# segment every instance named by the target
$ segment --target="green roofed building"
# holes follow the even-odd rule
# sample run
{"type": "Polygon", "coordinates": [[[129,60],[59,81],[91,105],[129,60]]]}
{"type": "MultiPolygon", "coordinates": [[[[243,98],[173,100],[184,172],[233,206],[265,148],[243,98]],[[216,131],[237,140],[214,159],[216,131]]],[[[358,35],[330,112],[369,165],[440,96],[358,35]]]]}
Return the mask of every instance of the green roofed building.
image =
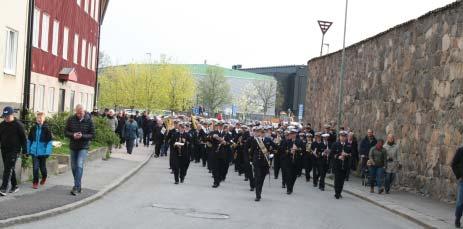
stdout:
{"type": "MultiPolygon", "coordinates": [[[[243,92],[249,88],[248,85],[253,85],[257,81],[270,81],[276,84],[277,82],[274,77],[260,74],[232,69],[215,66],[204,64],[193,64],[189,65],[186,65],[190,70],[193,76],[197,77],[203,77],[207,75],[207,71],[209,67],[217,67],[222,69],[225,77],[230,86],[230,91],[233,98],[231,103],[222,108],[223,112],[226,114],[231,113],[233,104],[237,109],[237,113],[242,113],[242,107],[240,107],[240,103],[238,101],[243,92]]],[[[270,116],[274,116],[275,114],[276,86],[275,88],[275,95],[271,100],[271,105],[268,109],[265,115],[270,116]]],[[[254,109],[251,113],[251,117],[255,119],[261,119],[263,114],[262,108],[258,109],[254,109]]]]}

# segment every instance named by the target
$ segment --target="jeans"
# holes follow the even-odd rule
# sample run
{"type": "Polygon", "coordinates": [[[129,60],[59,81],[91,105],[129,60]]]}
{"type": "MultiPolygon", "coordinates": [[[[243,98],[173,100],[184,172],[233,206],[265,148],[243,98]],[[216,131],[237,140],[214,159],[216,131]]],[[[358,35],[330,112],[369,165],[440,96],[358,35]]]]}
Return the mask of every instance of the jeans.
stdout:
{"type": "Polygon", "coordinates": [[[462,216],[463,210],[463,181],[461,180],[458,181],[457,191],[457,195],[456,208],[455,213],[456,221],[458,221],[459,222],[462,216]]]}
{"type": "Polygon", "coordinates": [[[393,173],[386,173],[385,176],[385,191],[388,192],[389,192],[393,182],[394,182],[395,176],[397,174],[393,173]]]}
{"type": "Polygon", "coordinates": [[[80,189],[81,187],[81,183],[83,172],[84,160],[85,162],[88,153],[88,149],[72,150],[71,148],[71,166],[72,172],[74,179],[74,187],[80,189]]]}
{"type": "Polygon", "coordinates": [[[42,176],[42,179],[47,178],[47,173],[46,162],[47,158],[45,157],[32,157],[33,161],[33,183],[35,183],[35,184],[39,182],[39,169],[42,176]]]}
{"type": "Polygon", "coordinates": [[[0,188],[1,190],[6,191],[6,190],[8,186],[8,183],[11,179],[11,182],[12,188],[17,186],[17,182],[16,178],[15,167],[18,153],[2,152],[2,156],[4,167],[3,177],[2,184],[0,188]]]}
{"type": "Polygon", "coordinates": [[[369,171],[370,181],[370,187],[374,187],[376,181],[377,188],[380,189],[382,188],[382,182],[384,178],[384,174],[385,170],[383,167],[380,167],[372,166],[369,171]]]}
{"type": "Polygon", "coordinates": [[[134,143],[138,140],[136,139],[126,139],[126,146],[127,152],[128,154],[132,154],[134,146],[134,143]]]}

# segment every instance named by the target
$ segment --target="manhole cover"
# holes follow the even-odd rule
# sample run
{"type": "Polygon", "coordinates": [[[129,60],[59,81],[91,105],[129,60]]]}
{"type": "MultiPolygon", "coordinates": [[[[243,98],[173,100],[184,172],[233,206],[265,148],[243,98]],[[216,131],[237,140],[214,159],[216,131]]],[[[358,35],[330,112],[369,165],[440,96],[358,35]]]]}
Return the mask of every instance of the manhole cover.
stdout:
{"type": "Polygon", "coordinates": [[[185,214],[187,216],[196,218],[213,219],[228,219],[230,216],[226,214],[219,213],[215,213],[199,212],[189,212],[185,214]]]}

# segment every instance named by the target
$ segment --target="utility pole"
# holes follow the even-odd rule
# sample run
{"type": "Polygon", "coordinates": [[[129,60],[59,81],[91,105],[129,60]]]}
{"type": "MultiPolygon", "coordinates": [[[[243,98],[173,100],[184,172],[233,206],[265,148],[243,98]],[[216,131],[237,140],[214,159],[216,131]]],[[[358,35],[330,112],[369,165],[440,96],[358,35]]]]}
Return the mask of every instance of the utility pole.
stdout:
{"type": "Polygon", "coordinates": [[[333,23],[334,22],[324,21],[318,20],[318,23],[320,28],[322,32],[322,40],[321,45],[320,56],[322,56],[323,50],[324,41],[324,37],[326,33],[333,23]]]}
{"type": "Polygon", "coordinates": [[[346,0],[345,9],[345,16],[344,27],[343,44],[342,57],[340,75],[339,91],[338,110],[338,115],[337,130],[339,134],[341,123],[343,110],[343,106],[342,102],[343,98],[343,85],[345,70],[345,46],[346,30],[347,20],[348,4],[348,0],[346,0]]]}

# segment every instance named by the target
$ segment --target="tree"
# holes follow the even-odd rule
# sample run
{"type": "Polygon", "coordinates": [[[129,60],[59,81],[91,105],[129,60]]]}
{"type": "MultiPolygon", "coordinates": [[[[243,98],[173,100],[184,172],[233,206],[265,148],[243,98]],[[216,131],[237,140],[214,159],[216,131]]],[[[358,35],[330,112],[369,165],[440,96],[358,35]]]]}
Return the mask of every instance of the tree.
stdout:
{"type": "Polygon", "coordinates": [[[259,112],[261,106],[258,100],[257,99],[257,93],[255,88],[253,84],[249,83],[243,87],[242,94],[238,97],[237,97],[235,102],[238,106],[242,115],[242,119],[246,121],[246,117],[248,114],[257,113],[259,112]]]}
{"type": "Polygon", "coordinates": [[[254,81],[254,85],[257,95],[257,97],[262,107],[263,112],[265,117],[266,113],[267,115],[268,108],[275,105],[276,87],[276,83],[275,81],[265,80],[261,80],[259,81],[254,81]]]}
{"type": "Polygon", "coordinates": [[[99,65],[98,67],[99,69],[107,67],[111,65],[111,61],[110,56],[108,56],[105,52],[101,51],[100,51],[98,59],[98,65],[99,65]]]}
{"type": "Polygon", "coordinates": [[[230,87],[225,78],[223,69],[213,66],[208,67],[206,76],[198,80],[198,95],[200,99],[207,109],[212,113],[216,112],[218,108],[230,102],[231,100],[230,87]]]}

